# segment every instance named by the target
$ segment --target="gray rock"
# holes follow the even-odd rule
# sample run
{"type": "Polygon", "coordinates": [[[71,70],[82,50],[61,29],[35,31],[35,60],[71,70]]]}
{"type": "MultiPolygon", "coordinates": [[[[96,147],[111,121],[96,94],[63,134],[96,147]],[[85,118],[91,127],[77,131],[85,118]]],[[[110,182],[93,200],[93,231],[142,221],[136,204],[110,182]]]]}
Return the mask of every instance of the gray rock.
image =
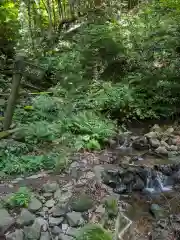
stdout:
{"type": "Polygon", "coordinates": [[[60,217],[65,215],[66,213],[66,209],[58,206],[55,206],[51,211],[53,217],[60,217]]]}
{"type": "Polygon", "coordinates": [[[170,135],[174,132],[174,128],[173,127],[169,127],[164,133],[164,134],[169,135],[170,135]]]}
{"type": "Polygon", "coordinates": [[[26,209],[22,209],[20,215],[17,220],[18,221],[16,221],[18,225],[23,226],[27,226],[33,223],[35,219],[35,215],[34,215],[26,209]]]}
{"type": "Polygon", "coordinates": [[[44,192],[52,193],[56,192],[56,191],[59,187],[60,186],[56,183],[58,182],[50,182],[52,183],[48,182],[47,183],[43,185],[43,188],[44,192]]]}
{"type": "Polygon", "coordinates": [[[157,204],[152,204],[150,208],[151,213],[153,214],[156,219],[164,218],[165,216],[165,210],[157,204]]]}
{"type": "Polygon", "coordinates": [[[178,151],[178,146],[175,145],[171,145],[169,148],[170,151],[178,151]]]}
{"type": "Polygon", "coordinates": [[[168,150],[163,146],[159,146],[155,151],[156,153],[164,155],[168,155],[168,150]]]}
{"type": "Polygon", "coordinates": [[[49,200],[45,203],[46,208],[47,207],[48,208],[52,208],[55,204],[55,203],[54,199],[51,199],[49,200]]]}
{"type": "Polygon", "coordinates": [[[152,131],[153,132],[150,132],[144,135],[148,138],[151,139],[153,139],[151,138],[155,139],[159,136],[158,135],[156,132],[152,131]]]}
{"type": "Polygon", "coordinates": [[[151,138],[150,140],[149,138],[150,145],[154,148],[158,148],[160,145],[160,141],[156,138],[151,138]]]}
{"type": "Polygon", "coordinates": [[[134,149],[139,150],[148,150],[149,148],[149,146],[148,141],[146,137],[139,137],[139,138],[134,141],[133,140],[132,146],[134,149]]]}
{"type": "Polygon", "coordinates": [[[166,142],[162,140],[160,143],[161,143],[161,146],[164,146],[168,151],[170,146],[169,146],[167,142],[166,144],[166,142]]]}
{"type": "Polygon", "coordinates": [[[49,232],[41,232],[41,235],[40,240],[51,240],[51,236],[50,236],[49,232]]]}
{"type": "Polygon", "coordinates": [[[63,232],[61,228],[57,226],[54,226],[51,231],[53,233],[51,234],[58,235],[63,232]]]}
{"type": "Polygon", "coordinates": [[[103,215],[105,212],[105,208],[102,204],[97,207],[95,212],[101,214],[99,215],[103,215]]]}
{"type": "Polygon", "coordinates": [[[80,195],[77,199],[72,200],[72,203],[70,205],[72,209],[73,210],[77,212],[82,212],[87,211],[93,207],[93,202],[92,198],[85,194],[80,195]]]}
{"type": "Polygon", "coordinates": [[[54,194],[54,198],[57,200],[61,198],[62,193],[61,189],[58,189],[54,194]]]}
{"type": "Polygon", "coordinates": [[[2,232],[5,232],[11,227],[15,224],[15,219],[11,217],[7,210],[5,209],[0,209],[0,229],[2,229],[2,232]]]}
{"type": "Polygon", "coordinates": [[[43,196],[44,198],[49,199],[53,197],[53,193],[44,193],[43,196]]]}
{"type": "Polygon", "coordinates": [[[60,204],[65,204],[63,203],[67,204],[72,196],[72,192],[70,191],[65,191],[67,192],[62,192],[60,197],[57,199],[60,204]]]}
{"type": "Polygon", "coordinates": [[[72,240],[75,239],[71,236],[66,235],[64,234],[60,234],[59,236],[59,240],[72,240]]]}
{"type": "Polygon", "coordinates": [[[53,217],[49,217],[49,224],[51,227],[60,225],[63,221],[65,219],[63,217],[59,217],[57,218],[53,217]]]}
{"type": "Polygon", "coordinates": [[[47,223],[43,218],[36,218],[32,226],[28,227],[24,227],[24,229],[25,239],[30,240],[37,240],[39,239],[41,234],[41,230],[46,231],[47,231],[48,224],[47,223]]]}
{"type": "Polygon", "coordinates": [[[162,131],[160,126],[157,124],[155,124],[151,129],[151,131],[160,132],[162,131]]]}
{"type": "Polygon", "coordinates": [[[95,175],[95,178],[98,183],[101,183],[102,181],[102,176],[101,178],[103,171],[104,173],[104,169],[102,165],[96,165],[95,167],[94,165],[93,171],[95,175]]]}
{"type": "Polygon", "coordinates": [[[81,213],[77,212],[73,212],[75,211],[67,213],[66,217],[68,222],[71,227],[75,227],[79,226],[83,224],[83,221],[81,213]]]}
{"type": "Polygon", "coordinates": [[[38,211],[42,206],[42,204],[36,197],[32,197],[32,198],[28,206],[29,211],[34,212],[38,211]]]}
{"type": "Polygon", "coordinates": [[[66,233],[69,227],[70,226],[66,223],[62,223],[61,227],[64,234],[65,233],[66,233]]]}
{"type": "Polygon", "coordinates": [[[24,234],[22,230],[21,229],[17,229],[17,230],[14,231],[16,232],[11,233],[6,236],[6,240],[23,240],[24,238],[24,234]]]}
{"type": "Polygon", "coordinates": [[[79,230],[79,228],[69,227],[66,233],[68,235],[74,237],[76,237],[79,230]]]}

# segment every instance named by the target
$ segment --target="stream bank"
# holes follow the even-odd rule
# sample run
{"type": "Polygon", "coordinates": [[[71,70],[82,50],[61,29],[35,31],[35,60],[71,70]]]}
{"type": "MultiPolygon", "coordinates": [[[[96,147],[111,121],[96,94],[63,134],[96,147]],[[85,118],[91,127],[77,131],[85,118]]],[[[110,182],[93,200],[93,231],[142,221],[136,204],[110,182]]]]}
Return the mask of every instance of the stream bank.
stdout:
{"type": "MultiPolygon", "coordinates": [[[[110,147],[100,152],[88,153],[90,152],[79,153],[73,156],[72,162],[68,169],[62,174],[55,174],[51,172],[43,172],[30,176],[24,177],[22,176],[12,180],[1,180],[0,191],[2,203],[6,202],[13,192],[17,191],[19,187],[25,186],[31,189],[33,196],[28,207],[20,210],[5,209],[3,203],[0,210],[0,218],[7,220],[0,223],[0,227],[2,231],[6,236],[8,240],[38,239],[43,240],[59,239],[64,240],[73,240],[76,234],[77,230],[87,223],[97,223],[103,219],[105,215],[105,209],[104,205],[107,199],[112,198],[118,200],[118,207],[119,211],[126,215],[133,223],[134,235],[134,239],[178,239],[180,226],[179,186],[180,180],[180,164],[179,160],[180,150],[180,132],[178,126],[159,127],[156,123],[148,132],[139,134],[131,132],[127,132],[115,138],[109,140],[110,147]]],[[[115,222],[109,221],[105,226],[113,231],[115,222]]]]}

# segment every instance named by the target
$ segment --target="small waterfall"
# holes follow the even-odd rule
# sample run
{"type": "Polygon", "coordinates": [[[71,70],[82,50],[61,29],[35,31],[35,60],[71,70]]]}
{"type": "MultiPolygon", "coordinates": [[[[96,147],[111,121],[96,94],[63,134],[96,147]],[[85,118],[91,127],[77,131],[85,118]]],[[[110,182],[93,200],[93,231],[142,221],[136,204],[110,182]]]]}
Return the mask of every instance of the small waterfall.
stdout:
{"type": "Polygon", "coordinates": [[[152,193],[157,193],[170,191],[172,190],[172,186],[170,186],[166,185],[167,179],[167,177],[163,175],[161,174],[163,173],[157,172],[156,171],[156,176],[153,176],[152,171],[152,169],[149,169],[148,172],[146,186],[145,188],[145,192],[152,193]]]}

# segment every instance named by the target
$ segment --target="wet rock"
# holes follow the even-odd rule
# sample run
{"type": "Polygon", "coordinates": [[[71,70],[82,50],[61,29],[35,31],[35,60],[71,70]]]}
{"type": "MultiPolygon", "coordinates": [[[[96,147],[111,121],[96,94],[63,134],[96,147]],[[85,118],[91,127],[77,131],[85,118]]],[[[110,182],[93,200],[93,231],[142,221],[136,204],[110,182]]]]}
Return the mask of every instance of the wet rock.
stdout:
{"type": "Polygon", "coordinates": [[[65,217],[49,217],[49,224],[51,227],[56,226],[57,226],[63,222],[64,218],[65,217]]]}
{"type": "Polygon", "coordinates": [[[160,141],[159,140],[155,138],[153,138],[149,139],[149,141],[150,145],[154,148],[158,148],[160,145],[160,141]]]}
{"type": "Polygon", "coordinates": [[[77,199],[72,200],[72,203],[70,204],[72,209],[73,210],[77,212],[82,212],[87,211],[93,207],[93,200],[88,195],[84,194],[80,195],[77,199]]]}
{"type": "Polygon", "coordinates": [[[156,219],[159,219],[165,217],[165,213],[164,209],[157,204],[152,204],[150,208],[151,213],[153,214],[156,219]]]}
{"type": "Polygon", "coordinates": [[[1,228],[2,232],[5,232],[11,227],[15,224],[15,222],[14,218],[12,218],[6,209],[0,209],[0,230],[1,228]]]}
{"type": "Polygon", "coordinates": [[[55,191],[59,188],[59,184],[58,186],[57,182],[47,182],[47,183],[43,185],[43,188],[44,192],[48,193],[52,193],[57,192],[55,191]]]}
{"type": "Polygon", "coordinates": [[[134,179],[134,175],[132,173],[128,173],[128,171],[123,178],[122,181],[125,185],[131,183],[134,179]]]}
{"type": "Polygon", "coordinates": [[[81,213],[77,212],[71,212],[67,213],[66,217],[68,222],[71,227],[76,227],[82,225],[83,221],[81,213]]]}
{"type": "Polygon", "coordinates": [[[50,236],[49,232],[41,232],[41,235],[40,240],[51,240],[51,236],[50,236]]]}
{"type": "Polygon", "coordinates": [[[143,180],[139,178],[136,178],[135,182],[132,187],[132,189],[136,191],[140,191],[144,189],[145,188],[145,184],[143,180]]]}
{"type": "Polygon", "coordinates": [[[149,145],[146,137],[139,137],[139,138],[135,140],[132,144],[132,147],[137,150],[148,150],[149,149],[149,145]]]}
{"type": "Polygon", "coordinates": [[[18,225],[22,226],[26,226],[30,225],[34,222],[35,218],[35,215],[30,212],[26,209],[22,209],[20,215],[17,220],[18,221],[16,221],[18,225]]]}
{"type": "Polygon", "coordinates": [[[22,230],[21,229],[17,229],[17,230],[14,231],[16,232],[11,233],[6,236],[6,240],[24,240],[24,234],[22,230]]]}
{"type": "Polygon", "coordinates": [[[60,234],[59,236],[59,240],[72,240],[75,239],[71,236],[66,235],[64,234],[60,234]]]}
{"type": "Polygon", "coordinates": [[[30,202],[28,206],[28,210],[32,212],[36,212],[37,211],[42,207],[42,203],[35,197],[32,197],[30,202]]]}
{"type": "Polygon", "coordinates": [[[168,153],[168,151],[164,146],[160,146],[154,151],[157,153],[162,155],[166,155],[167,157],[168,153]]]}
{"type": "Polygon", "coordinates": [[[58,206],[55,206],[51,211],[53,217],[58,217],[65,216],[66,212],[66,209],[58,206]]]}
{"type": "Polygon", "coordinates": [[[62,229],[60,227],[56,226],[54,226],[51,231],[53,233],[51,234],[58,235],[61,233],[62,233],[62,229]]]}
{"type": "Polygon", "coordinates": [[[45,207],[50,208],[52,208],[55,204],[55,203],[54,199],[52,199],[48,200],[45,204],[45,207]]]}

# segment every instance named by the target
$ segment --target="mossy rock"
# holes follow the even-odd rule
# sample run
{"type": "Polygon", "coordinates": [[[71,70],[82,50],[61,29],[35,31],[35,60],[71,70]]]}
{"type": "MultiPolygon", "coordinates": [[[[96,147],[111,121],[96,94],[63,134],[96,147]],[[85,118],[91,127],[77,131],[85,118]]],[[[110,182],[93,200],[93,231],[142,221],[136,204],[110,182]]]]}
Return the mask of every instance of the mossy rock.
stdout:
{"type": "Polygon", "coordinates": [[[112,240],[112,237],[110,233],[109,233],[103,228],[99,225],[97,224],[89,224],[87,225],[80,229],[81,230],[77,233],[76,238],[78,240],[112,240]]]}
{"type": "Polygon", "coordinates": [[[93,201],[88,195],[84,194],[81,195],[77,198],[76,199],[72,199],[71,206],[72,210],[76,211],[77,212],[83,212],[87,211],[93,207],[93,201]]]}

